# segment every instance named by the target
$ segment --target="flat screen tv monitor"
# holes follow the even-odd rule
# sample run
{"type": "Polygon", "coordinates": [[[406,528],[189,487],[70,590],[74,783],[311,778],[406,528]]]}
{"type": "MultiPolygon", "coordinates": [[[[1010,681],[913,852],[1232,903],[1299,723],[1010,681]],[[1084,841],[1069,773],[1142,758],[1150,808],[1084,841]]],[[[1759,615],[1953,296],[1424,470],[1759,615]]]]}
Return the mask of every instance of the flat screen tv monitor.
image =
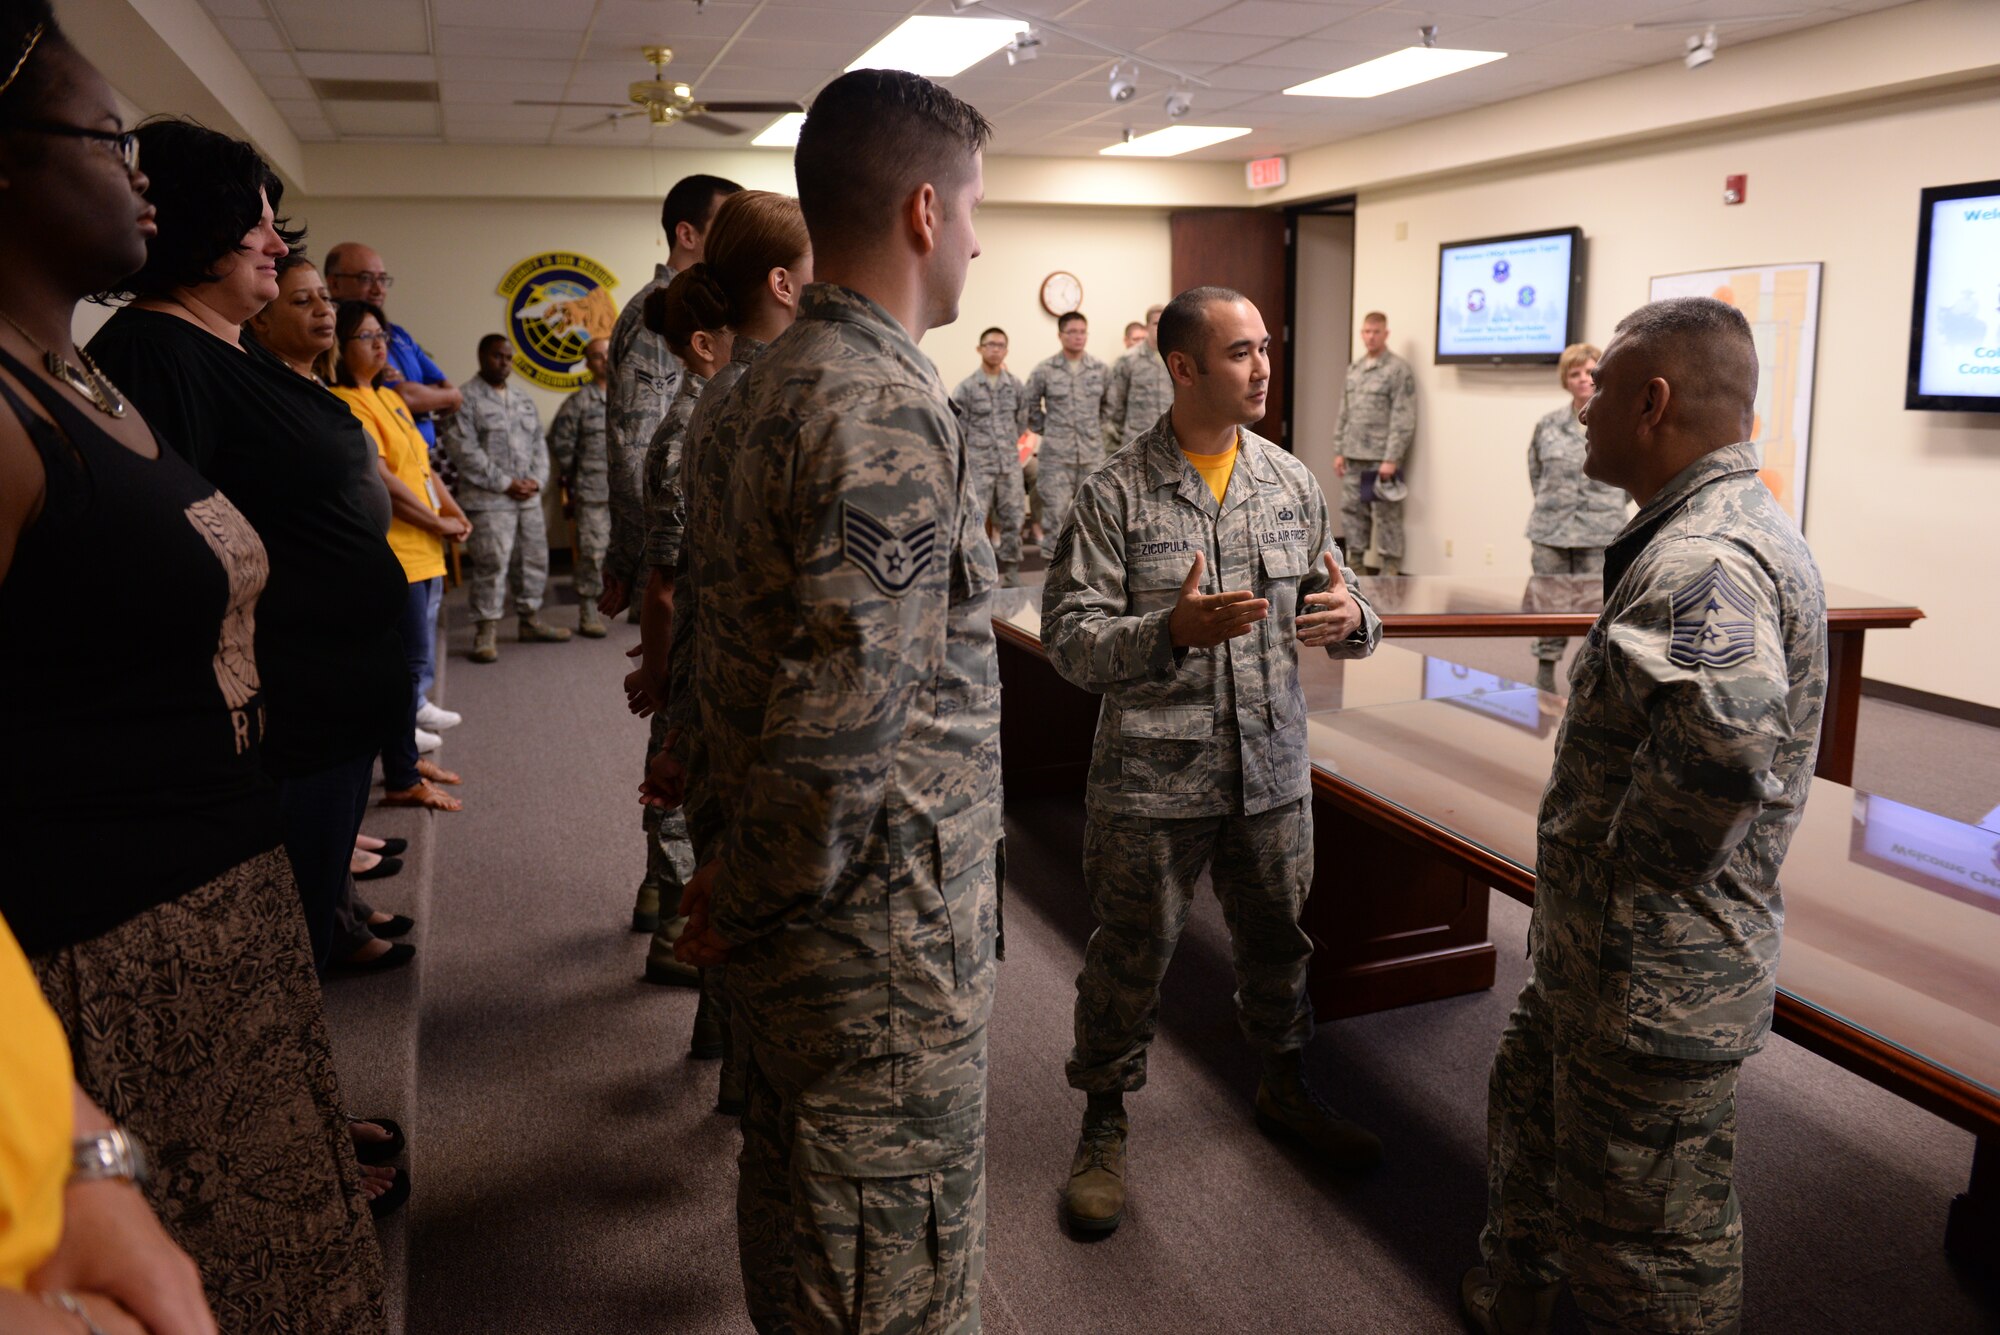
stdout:
{"type": "Polygon", "coordinates": [[[1924,190],[1921,197],[1906,404],[1906,409],[2000,412],[2000,179],[1924,190]]]}
{"type": "Polygon", "coordinates": [[[1582,307],[1583,243],[1581,228],[1572,227],[1443,244],[1440,248],[1435,364],[1557,364],[1563,349],[1575,340],[1582,307]]]}

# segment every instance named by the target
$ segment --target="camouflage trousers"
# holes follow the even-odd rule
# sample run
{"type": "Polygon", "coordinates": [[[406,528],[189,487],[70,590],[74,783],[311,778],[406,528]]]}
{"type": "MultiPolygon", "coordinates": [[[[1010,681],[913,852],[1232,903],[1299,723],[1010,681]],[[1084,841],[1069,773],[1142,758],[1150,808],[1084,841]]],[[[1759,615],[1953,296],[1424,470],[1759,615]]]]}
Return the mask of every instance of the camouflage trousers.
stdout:
{"type": "Polygon", "coordinates": [[[470,610],[475,621],[497,621],[504,615],[511,584],[516,611],[526,615],[538,611],[543,601],[549,569],[549,554],[544,513],[539,498],[530,502],[500,509],[478,510],[468,515],[474,528],[466,544],[466,557],[471,568],[467,578],[470,610]]]}
{"type": "Polygon", "coordinates": [[[1065,1068],[1070,1086],[1092,1093],[1137,1090],[1145,1084],[1147,1051],[1156,1031],[1161,984],[1189,915],[1201,873],[1208,868],[1230,932],[1235,966],[1237,1018],[1247,1039],[1265,1056],[1301,1049],[1312,1036],[1313,1020],[1307,985],[1312,946],[1298,921],[1313,877],[1312,818],[1307,798],[1259,815],[1172,819],[1089,811],[1085,830],[1084,877],[1097,925],[1087,944],[1074,1016],[1075,1045],[1065,1068]]]}
{"type": "Polygon", "coordinates": [[[1066,522],[1081,482],[1103,463],[1099,440],[1093,437],[1081,442],[1055,442],[1045,439],[1039,451],[1036,490],[1040,502],[1045,551],[1052,551],[1066,522]]]}
{"type": "Polygon", "coordinates": [[[994,545],[997,562],[1002,572],[1017,568],[1021,559],[1022,546],[1021,535],[1026,513],[1026,496],[1021,469],[1010,460],[1002,460],[1001,466],[980,484],[980,495],[988,519],[995,527],[994,545]]]}
{"type": "MultiPolygon", "coordinates": [[[[1604,567],[1604,549],[1588,547],[1571,548],[1532,543],[1531,548],[1532,573],[1539,576],[1601,574],[1604,567]]],[[[1568,642],[1567,637],[1537,637],[1532,643],[1533,656],[1539,660],[1553,662],[1560,660],[1568,642]]]]}
{"type": "Polygon", "coordinates": [[[1404,529],[1403,502],[1378,500],[1364,503],[1361,497],[1361,476],[1378,468],[1382,461],[1350,459],[1341,481],[1342,548],[1352,565],[1361,563],[1369,553],[1399,561],[1404,553],[1404,529]]]}
{"type": "Polygon", "coordinates": [[[739,1253],[749,1313],[758,1332],[772,1334],[977,1335],[985,1249],[984,1151],[986,1120],[987,1038],[984,1028],[945,1047],[866,1058],[809,1056],[780,1049],[751,1024],[738,1196],[739,1253]]]}
{"type": "Polygon", "coordinates": [[[574,519],[577,557],[574,575],[575,590],[582,601],[594,602],[603,591],[603,572],[611,537],[610,507],[608,501],[576,501],[574,519]]]}
{"type": "MultiPolygon", "coordinates": [[[[649,963],[672,961],[674,948],[688,920],[679,913],[680,898],[697,865],[684,808],[666,811],[650,806],[643,806],[642,825],[646,838],[646,868],[642,884],[657,889],[661,920],[655,932],[648,955],[649,963]]],[[[663,715],[657,712],[652,717],[647,750],[641,766],[642,778],[647,764],[664,743],[666,723],[663,715]]]]}
{"type": "Polygon", "coordinates": [[[1517,1000],[1492,1067],[1489,1092],[1489,1208],[1479,1244],[1489,1271],[1502,1282],[1541,1285],[1566,1280],[1593,1330],[1674,1334],[1736,1330],[1741,1308],[1742,1226],[1732,1182],[1738,1062],[1663,1058],[1631,1050],[1587,1034],[1557,1033],[1558,1013],[1534,976],[1517,1000]]]}

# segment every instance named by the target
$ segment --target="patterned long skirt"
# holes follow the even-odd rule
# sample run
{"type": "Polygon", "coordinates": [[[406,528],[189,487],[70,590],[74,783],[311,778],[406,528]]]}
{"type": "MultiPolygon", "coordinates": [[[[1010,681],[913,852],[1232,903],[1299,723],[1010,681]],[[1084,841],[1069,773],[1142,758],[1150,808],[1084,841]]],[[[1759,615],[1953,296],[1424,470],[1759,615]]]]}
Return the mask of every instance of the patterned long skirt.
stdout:
{"type": "Polygon", "coordinates": [[[150,910],[97,938],[35,958],[33,966],[70,1040],[78,1083],[111,1117],[144,1140],[154,1164],[147,1195],[169,1233],[197,1262],[220,1329],[227,1335],[374,1335],[385,1330],[382,1261],[337,1087],[307,934],[289,861],[282,848],[257,856],[178,899],[150,910]]]}

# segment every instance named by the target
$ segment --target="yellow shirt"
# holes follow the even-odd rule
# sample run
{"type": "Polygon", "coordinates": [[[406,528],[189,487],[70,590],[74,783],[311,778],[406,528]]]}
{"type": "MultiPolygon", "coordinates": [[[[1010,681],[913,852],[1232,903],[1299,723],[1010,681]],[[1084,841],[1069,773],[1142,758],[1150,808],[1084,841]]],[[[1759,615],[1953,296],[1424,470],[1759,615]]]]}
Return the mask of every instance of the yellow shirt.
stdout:
{"type": "Polygon", "coordinates": [[[66,1039],[13,935],[0,919],[0,1041],[0,1289],[18,1289],[55,1249],[61,1233],[63,1194],[69,1174],[73,1133],[72,1070],[66,1039]]]}
{"type": "Polygon", "coordinates": [[[1241,444],[1240,432],[1237,440],[1226,452],[1214,455],[1201,455],[1190,453],[1183,449],[1184,456],[1207,485],[1219,504],[1225,494],[1241,444]]]}
{"type": "MultiPolygon", "coordinates": [[[[379,387],[355,388],[335,387],[332,392],[345,401],[376,444],[390,471],[436,513],[440,509],[433,494],[427,445],[399,394],[379,387]]],[[[412,583],[444,575],[446,569],[441,538],[401,519],[393,519],[388,535],[389,544],[403,566],[407,580],[412,583]]]]}

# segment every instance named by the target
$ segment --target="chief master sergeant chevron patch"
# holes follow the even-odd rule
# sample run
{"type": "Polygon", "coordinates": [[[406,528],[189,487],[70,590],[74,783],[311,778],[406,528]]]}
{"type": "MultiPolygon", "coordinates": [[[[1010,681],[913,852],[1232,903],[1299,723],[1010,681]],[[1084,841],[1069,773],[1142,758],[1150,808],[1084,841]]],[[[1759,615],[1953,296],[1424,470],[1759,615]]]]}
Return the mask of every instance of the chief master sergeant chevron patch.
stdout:
{"type": "Polygon", "coordinates": [[[1671,640],[1667,655],[1670,662],[1682,668],[1731,667],[1748,659],[1755,650],[1755,603],[1751,595],[1733,580],[1719,559],[1708,570],[1677,590],[1672,597],[1671,640]]]}

